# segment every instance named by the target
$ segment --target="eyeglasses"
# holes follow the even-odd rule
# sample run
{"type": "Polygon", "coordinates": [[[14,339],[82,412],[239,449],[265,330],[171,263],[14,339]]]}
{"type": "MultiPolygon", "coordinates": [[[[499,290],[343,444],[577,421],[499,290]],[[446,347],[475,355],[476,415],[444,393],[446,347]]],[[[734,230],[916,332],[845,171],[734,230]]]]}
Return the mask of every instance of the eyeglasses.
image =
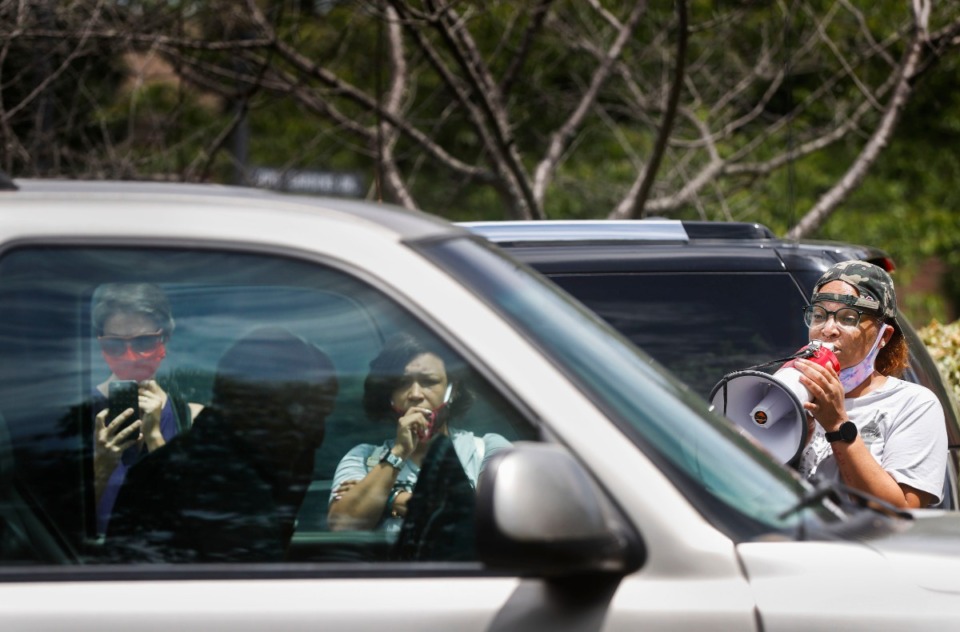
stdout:
{"type": "Polygon", "coordinates": [[[98,336],[98,340],[104,353],[110,356],[118,357],[124,355],[128,349],[138,355],[146,355],[156,350],[164,341],[164,335],[162,330],[155,333],[128,337],[114,336],[98,336]]]}
{"type": "MultiPolygon", "coordinates": [[[[865,312],[849,307],[841,308],[835,311],[829,311],[818,305],[805,306],[803,311],[804,317],[804,321],[808,328],[815,328],[824,326],[832,315],[837,325],[847,328],[853,328],[857,326],[865,312]]],[[[868,313],[868,317],[873,317],[868,313]]]]}

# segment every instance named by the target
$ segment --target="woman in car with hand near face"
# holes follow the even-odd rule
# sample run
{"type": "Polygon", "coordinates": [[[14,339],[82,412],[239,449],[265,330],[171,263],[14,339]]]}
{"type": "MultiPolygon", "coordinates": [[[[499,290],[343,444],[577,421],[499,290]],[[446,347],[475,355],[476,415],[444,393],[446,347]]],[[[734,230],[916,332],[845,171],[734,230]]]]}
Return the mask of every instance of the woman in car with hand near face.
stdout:
{"type": "Polygon", "coordinates": [[[183,402],[180,398],[168,395],[155,380],[156,374],[166,354],[166,347],[174,328],[174,322],[167,297],[159,287],[145,283],[113,283],[100,286],[93,295],[93,325],[103,358],[111,370],[109,377],[95,388],[92,404],[95,417],[94,476],[98,532],[104,533],[118,492],[128,470],[145,454],[162,446],[175,435],[189,427],[192,419],[202,409],[202,405],[183,402]],[[110,383],[118,380],[131,380],[137,382],[140,419],[131,419],[136,414],[132,408],[114,411],[108,409],[110,383]]]}
{"type": "Polygon", "coordinates": [[[798,469],[805,475],[836,479],[900,508],[923,508],[939,501],[946,473],[947,443],[943,410],[937,397],[925,387],[898,379],[908,363],[908,347],[896,319],[897,309],[893,281],[883,269],[863,261],[848,261],[835,264],[820,277],[804,315],[811,339],[833,344],[841,369],[839,373],[807,360],[799,360],[795,366],[804,374],[800,382],[809,390],[811,401],[803,405],[817,421],[810,442],[802,453],[798,469]]]}
{"type": "Polygon", "coordinates": [[[410,336],[402,335],[391,340],[371,363],[364,387],[364,409],[370,419],[389,421],[395,426],[395,437],[380,445],[362,444],[351,449],[340,462],[334,476],[328,522],[333,530],[382,528],[390,532],[399,531],[420,473],[420,467],[431,445],[441,436],[449,438],[470,485],[475,488],[480,473],[489,456],[510,444],[503,436],[491,433],[477,438],[472,432],[451,428],[450,423],[464,413],[472,403],[473,395],[464,382],[448,372],[449,363],[440,351],[429,348],[410,336]]]}

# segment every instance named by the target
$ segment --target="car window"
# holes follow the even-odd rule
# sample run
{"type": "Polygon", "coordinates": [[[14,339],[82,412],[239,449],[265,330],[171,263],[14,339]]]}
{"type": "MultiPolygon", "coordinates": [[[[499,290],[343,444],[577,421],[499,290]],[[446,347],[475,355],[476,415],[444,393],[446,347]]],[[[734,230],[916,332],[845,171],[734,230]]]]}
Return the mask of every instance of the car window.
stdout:
{"type": "Polygon", "coordinates": [[[264,255],[196,249],[21,247],[0,258],[0,448],[0,564],[71,564],[179,562],[380,561],[420,559],[409,551],[429,551],[430,560],[473,560],[472,541],[459,532],[470,527],[468,512],[450,517],[442,503],[469,503],[482,460],[515,440],[535,440],[538,430],[423,321],[382,290],[334,266],[264,255]],[[426,457],[417,490],[426,490],[409,529],[388,531],[381,525],[332,532],[326,520],[332,482],[342,457],[358,445],[370,446],[371,454],[397,435],[395,419],[371,421],[364,404],[365,381],[372,361],[398,336],[409,336],[444,359],[446,371],[471,395],[472,405],[450,413],[451,439],[445,453],[426,457]],[[104,470],[96,414],[110,403],[106,380],[155,381],[161,395],[140,393],[139,406],[144,421],[155,411],[159,447],[120,450],[116,467],[104,470]],[[117,304],[156,289],[165,298],[170,312],[169,332],[151,316],[146,324],[115,317],[117,304]],[[449,496],[431,477],[448,476],[461,465],[458,497],[449,496]],[[424,527],[432,519],[444,528],[424,527]]]}
{"type": "Polygon", "coordinates": [[[706,398],[725,374],[786,357],[806,343],[807,331],[800,315],[806,303],[788,274],[722,273],[625,274],[551,275],[552,279],[706,398]]]}
{"type": "MultiPolygon", "coordinates": [[[[610,332],[610,327],[563,292],[541,282],[531,271],[492,245],[476,240],[459,239],[421,244],[421,251],[440,263],[513,322],[581,388],[669,477],[711,522],[737,540],[758,537],[776,530],[794,530],[805,512],[792,510],[804,488],[798,479],[734,429],[726,420],[708,410],[706,402],[650,360],[649,355],[610,332]]],[[[815,509],[827,520],[822,504],[815,509]]]]}

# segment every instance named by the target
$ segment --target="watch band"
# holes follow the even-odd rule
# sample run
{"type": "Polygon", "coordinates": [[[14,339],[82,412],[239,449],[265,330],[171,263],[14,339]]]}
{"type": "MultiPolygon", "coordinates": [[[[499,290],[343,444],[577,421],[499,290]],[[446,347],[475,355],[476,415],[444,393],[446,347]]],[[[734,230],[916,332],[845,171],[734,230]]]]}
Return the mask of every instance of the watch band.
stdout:
{"type": "Polygon", "coordinates": [[[850,420],[844,422],[839,426],[837,431],[825,433],[825,437],[828,442],[833,443],[839,441],[843,441],[847,443],[852,443],[858,435],[858,431],[857,426],[850,420]]]}
{"type": "Polygon", "coordinates": [[[394,468],[398,470],[402,469],[404,461],[405,460],[397,456],[390,451],[387,451],[385,455],[381,458],[380,462],[385,462],[394,468]]]}

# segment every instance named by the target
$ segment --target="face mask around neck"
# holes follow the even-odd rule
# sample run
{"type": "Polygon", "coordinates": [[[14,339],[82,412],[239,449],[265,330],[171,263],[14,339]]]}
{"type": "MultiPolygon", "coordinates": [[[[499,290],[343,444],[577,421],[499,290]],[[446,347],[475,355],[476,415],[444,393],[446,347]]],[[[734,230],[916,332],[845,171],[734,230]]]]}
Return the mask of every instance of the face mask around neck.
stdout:
{"type": "Polygon", "coordinates": [[[885,332],[890,326],[884,323],[881,327],[876,339],[870,351],[863,360],[856,365],[839,371],[839,378],[844,388],[844,392],[848,393],[856,388],[864,382],[873,373],[874,369],[875,361],[880,349],[880,343],[883,338],[885,332]]]}

